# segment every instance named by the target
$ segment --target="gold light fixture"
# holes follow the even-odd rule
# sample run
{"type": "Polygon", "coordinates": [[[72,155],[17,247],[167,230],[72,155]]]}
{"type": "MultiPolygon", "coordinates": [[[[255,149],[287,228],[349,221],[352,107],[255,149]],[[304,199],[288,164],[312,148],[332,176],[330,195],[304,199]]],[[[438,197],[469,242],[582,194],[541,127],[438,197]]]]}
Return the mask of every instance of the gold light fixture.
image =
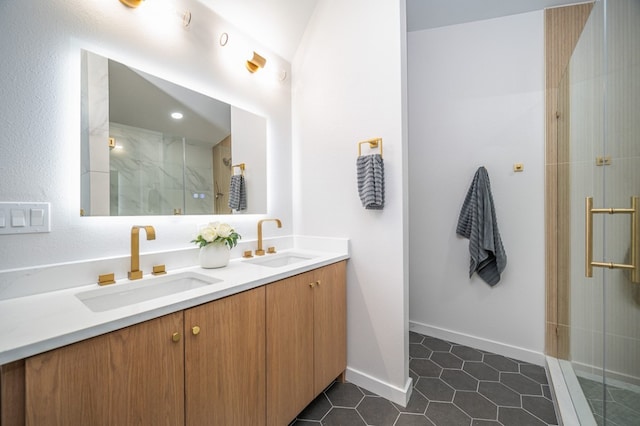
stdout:
{"type": "Polygon", "coordinates": [[[120,0],[121,3],[131,8],[135,8],[141,5],[144,0],[120,0]]]}
{"type": "Polygon", "coordinates": [[[253,57],[250,59],[246,61],[246,66],[247,70],[251,73],[254,73],[265,66],[266,62],[266,59],[254,51],[253,53],[253,57]]]}

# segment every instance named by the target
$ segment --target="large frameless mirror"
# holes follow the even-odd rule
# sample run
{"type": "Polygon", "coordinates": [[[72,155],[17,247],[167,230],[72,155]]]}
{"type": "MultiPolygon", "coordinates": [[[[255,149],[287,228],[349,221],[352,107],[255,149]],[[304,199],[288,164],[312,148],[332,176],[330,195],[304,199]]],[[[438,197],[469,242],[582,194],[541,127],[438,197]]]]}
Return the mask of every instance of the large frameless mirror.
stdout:
{"type": "Polygon", "coordinates": [[[267,124],[265,118],[89,51],[82,50],[81,158],[81,214],[88,216],[129,216],[148,215],[266,213],[266,150],[267,124]],[[242,175],[245,203],[238,209],[229,193],[239,187],[231,184],[233,174],[242,175]]]}

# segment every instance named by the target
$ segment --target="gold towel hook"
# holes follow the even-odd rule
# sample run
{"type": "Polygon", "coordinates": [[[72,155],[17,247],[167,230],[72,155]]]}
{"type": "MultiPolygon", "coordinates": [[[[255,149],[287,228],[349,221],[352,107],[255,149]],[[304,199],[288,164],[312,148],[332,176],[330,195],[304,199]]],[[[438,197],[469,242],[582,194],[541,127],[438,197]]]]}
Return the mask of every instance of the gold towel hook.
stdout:
{"type": "Polygon", "coordinates": [[[358,156],[361,156],[361,148],[363,144],[367,143],[369,144],[369,148],[373,149],[375,148],[380,148],[380,152],[381,158],[383,155],[382,138],[374,138],[368,140],[362,141],[358,143],[358,156]]]}
{"type": "Polygon", "coordinates": [[[232,165],[232,175],[233,173],[234,168],[238,167],[240,169],[241,173],[241,175],[244,175],[245,165],[245,163],[238,163],[240,164],[232,165]]]}

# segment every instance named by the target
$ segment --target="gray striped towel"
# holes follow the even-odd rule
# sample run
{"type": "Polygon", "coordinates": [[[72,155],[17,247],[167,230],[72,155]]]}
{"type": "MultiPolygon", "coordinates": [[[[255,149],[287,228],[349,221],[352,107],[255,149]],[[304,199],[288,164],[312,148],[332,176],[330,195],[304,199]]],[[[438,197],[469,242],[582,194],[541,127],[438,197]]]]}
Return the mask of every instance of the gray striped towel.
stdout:
{"type": "Polygon", "coordinates": [[[498,229],[495,210],[490,185],[488,173],[484,167],[480,167],[474,177],[463,204],[458,221],[456,233],[461,236],[469,239],[470,264],[469,277],[475,272],[489,285],[493,286],[499,282],[507,262],[507,258],[498,229]]]}
{"type": "Polygon", "coordinates": [[[228,206],[232,209],[238,211],[246,210],[247,206],[246,193],[246,189],[245,180],[243,175],[232,175],[230,180],[229,199],[228,206]]]}
{"type": "Polygon", "coordinates": [[[374,155],[359,156],[357,159],[357,184],[359,196],[363,206],[367,209],[372,209],[379,210],[383,209],[385,200],[384,164],[381,154],[372,154],[374,155]]]}

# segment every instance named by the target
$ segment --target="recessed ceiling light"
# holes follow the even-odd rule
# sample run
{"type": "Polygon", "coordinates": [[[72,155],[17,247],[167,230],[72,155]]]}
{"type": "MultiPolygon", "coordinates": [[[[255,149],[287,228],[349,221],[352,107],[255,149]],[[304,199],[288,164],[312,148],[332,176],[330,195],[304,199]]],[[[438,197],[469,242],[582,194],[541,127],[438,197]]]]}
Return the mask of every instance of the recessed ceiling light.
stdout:
{"type": "Polygon", "coordinates": [[[171,112],[171,117],[174,119],[178,120],[183,118],[183,114],[179,112],[173,112],[172,114],[171,112]]]}

